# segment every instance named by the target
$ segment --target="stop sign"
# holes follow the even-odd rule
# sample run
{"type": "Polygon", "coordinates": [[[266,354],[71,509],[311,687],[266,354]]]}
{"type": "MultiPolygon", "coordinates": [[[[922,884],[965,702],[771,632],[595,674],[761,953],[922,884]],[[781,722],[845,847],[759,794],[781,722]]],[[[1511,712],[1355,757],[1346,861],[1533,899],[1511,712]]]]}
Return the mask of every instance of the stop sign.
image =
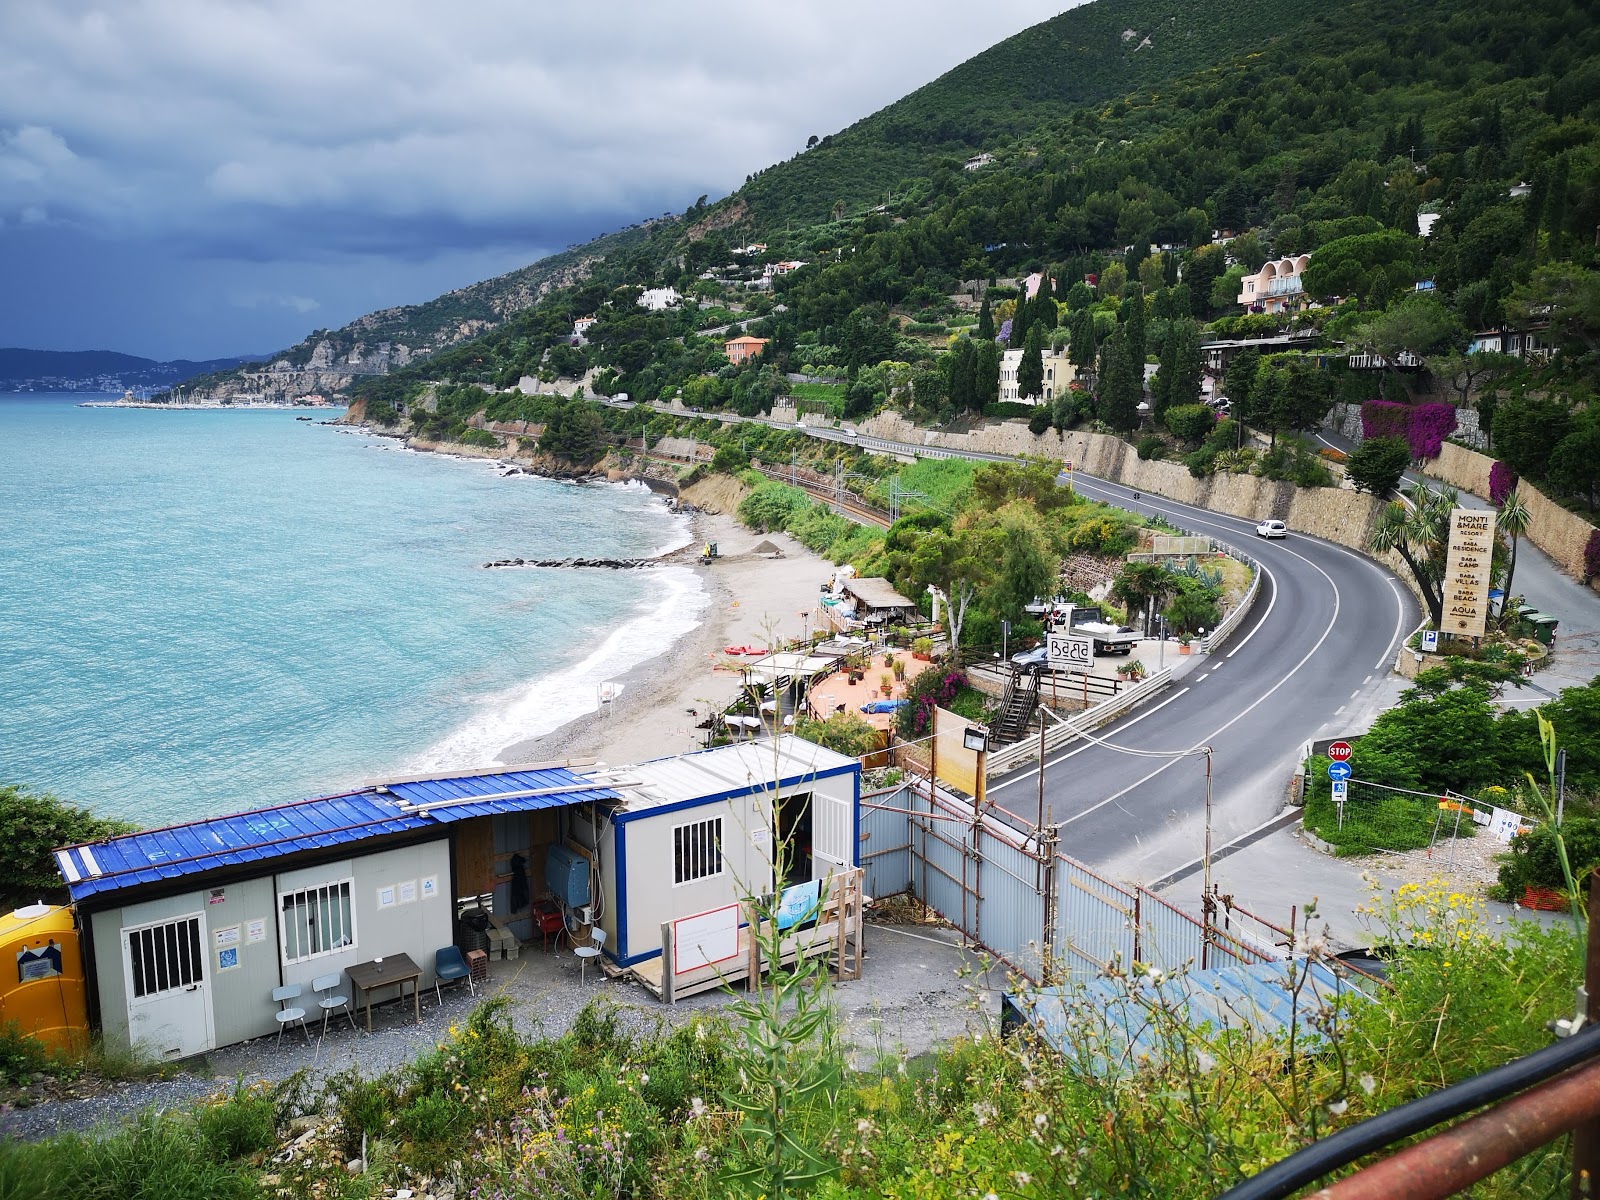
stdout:
{"type": "Polygon", "coordinates": [[[1338,762],[1344,762],[1349,760],[1352,754],[1352,746],[1346,741],[1337,741],[1330,744],[1327,755],[1330,760],[1338,762]]]}

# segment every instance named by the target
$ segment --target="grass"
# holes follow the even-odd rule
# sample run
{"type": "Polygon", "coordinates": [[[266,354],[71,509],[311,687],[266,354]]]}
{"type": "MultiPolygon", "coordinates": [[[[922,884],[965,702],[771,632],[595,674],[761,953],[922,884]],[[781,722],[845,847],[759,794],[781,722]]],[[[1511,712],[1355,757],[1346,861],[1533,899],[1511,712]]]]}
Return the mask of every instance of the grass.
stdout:
{"type": "MultiPolygon", "coordinates": [[[[828,1081],[826,1110],[808,1114],[804,1097],[790,1097],[776,1126],[824,1170],[808,1194],[823,1200],[887,1197],[908,1200],[957,1195],[1210,1196],[1319,1136],[1548,1044],[1547,1019],[1568,1014],[1581,965],[1581,945],[1570,929],[1490,925],[1480,905],[1440,886],[1405,885],[1389,901],[1368,906],[1374,942],[1394,947],[1389,986],[1360,1005],[1322,1000],[1307,1019],[1324,1038],[1317,1053],[1294,1052],[1285,1037],[1191,1027],[1179,1017],[1173,989],[1136,964],[1115,965],[1104,975],[1125,999],[1142,1006],[1160,1053],[1127,1074],[1110,1077],[1084,1054],[1112,1033],[1100,1009],[1074,1025],[1066,1057],[1026,1037],[979,1035],[913,1062],[894,1054],[828,1081]]],[[[513,1031],[504,1001],[489,1001],[414,1064],[371,1080],[347,1072],[313,1088],[299,1076],[276,1086],[235,1086],[191,1110],[146,1114],[124,1129],[0,1145],[0,1200],[78,1200],[256,1196],[377,1197],[402,1187],[483,1198],[719,1195],[744,1193],[765,1144],[750,1123],[751,1109],[771,1103],[761,1079],[779,1079],[780,1089],[808,1087],[809,1043],[774,1051],[773,1022],[788,1027],[787,1007],[737,1020],[698,1014],[681,1027],[629,1030],[616,1009],[598,1000],[559,1038],[523,1038],[513,1031]],[[366,1146],[366,1171],[352,1176],[344,1166],[366,1146]]],[[[1558,1142],[1474,1189],[1479,1198],[1557,1193],[1564,1171],[1558,1142]]]]}

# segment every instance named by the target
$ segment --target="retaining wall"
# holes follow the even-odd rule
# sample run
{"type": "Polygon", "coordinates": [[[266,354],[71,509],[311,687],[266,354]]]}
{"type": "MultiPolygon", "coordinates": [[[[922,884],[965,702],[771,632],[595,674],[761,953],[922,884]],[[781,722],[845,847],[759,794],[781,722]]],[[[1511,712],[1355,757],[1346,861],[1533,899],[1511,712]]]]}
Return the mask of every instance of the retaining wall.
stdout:
{"type": "MultiPolygon", "coordinates": [[[[1595,526],[1551,500],[1532,484],[1523,480],[1517,488],[1530,514],[1528,539],[1555,562],[1559,569],[1570,577],[1580,580],[1584,578],[1584,550],[1595,526]]],[[[1495,458],[1446,442],[1436,459],[1427,464],[1426,470],[1430,476],[1486,500],[1489,496],[1489,474],[1495,458]]]]}

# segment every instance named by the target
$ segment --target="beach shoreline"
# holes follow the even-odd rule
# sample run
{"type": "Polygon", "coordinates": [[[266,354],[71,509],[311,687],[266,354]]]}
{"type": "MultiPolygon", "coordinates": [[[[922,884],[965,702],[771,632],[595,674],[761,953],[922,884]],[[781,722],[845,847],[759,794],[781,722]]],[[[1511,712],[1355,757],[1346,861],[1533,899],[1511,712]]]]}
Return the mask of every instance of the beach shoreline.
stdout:
{"type": "Polygon", "coordinates": [[[731,516],[701,511],[689,514],[694,548],[716,541],[720,557],[708,565],[694,559],[694,566],[708,597],[699,624],[656,657],[641,662],[621,677],[604,681],[622,684],[620,697],[543,735],[516,741],[499,752],[498,762],[504,765],[569,758],[592,758],[611,765],[632,764],[701,748],[705,731],[695,728],[713,708],[721,709],[734,699],[742,679],[736,671],[717,666],[740,660],[726,652],[729,646],[767,646],[803,635],[821,585],[830,578],[834,566],[785,534],[760,534],[741,525],[731,516]],[[753,549],[763,541],[778,547],[779,555],[759,555],[753,549]]]}

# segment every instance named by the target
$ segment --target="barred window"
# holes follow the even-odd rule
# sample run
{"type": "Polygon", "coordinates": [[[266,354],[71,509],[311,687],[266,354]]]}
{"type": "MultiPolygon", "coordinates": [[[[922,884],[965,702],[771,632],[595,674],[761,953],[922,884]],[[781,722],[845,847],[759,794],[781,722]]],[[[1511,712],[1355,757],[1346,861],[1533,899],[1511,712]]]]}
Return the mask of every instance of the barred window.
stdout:
{"type": "Polygon", "coordinates": [[[694,823],[674,827],[674,884],[678,885],[720,875],[723,869],[722,850],[722,819],[721,816],[694,823]]]}
{"type": "Polygon", "coordinates": [[[126,931],[133,997],[137,999],[187,988],[201,982],[203,969],[200,948],[199,917],[185,917],[172,922],[126,931]]]}
{"type": "Polygon", "coordinates": [[[344,880],[316,887],[280,894],[283,963],[287,965],[323,956],[354,946],[356,942],[351,897],[352,880],[344,880]]]}

